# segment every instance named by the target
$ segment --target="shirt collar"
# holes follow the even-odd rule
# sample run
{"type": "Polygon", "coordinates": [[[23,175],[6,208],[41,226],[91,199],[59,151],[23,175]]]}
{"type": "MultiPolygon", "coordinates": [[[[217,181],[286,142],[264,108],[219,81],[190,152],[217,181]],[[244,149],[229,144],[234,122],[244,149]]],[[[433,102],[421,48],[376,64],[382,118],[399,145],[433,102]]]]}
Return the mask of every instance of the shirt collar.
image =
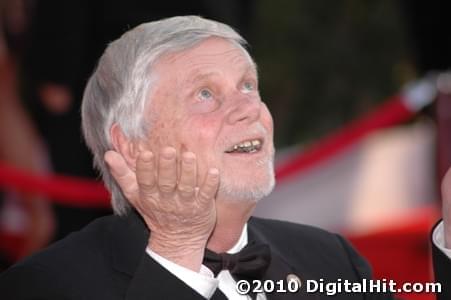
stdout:
{"type": "Polygon", "coordinates": [[[240,237],[236,244],[230,249],[226,252],[230,254],[234,254],[240,251],[248,244],[248,240],[247,223],[245,223],[240,237]]]}

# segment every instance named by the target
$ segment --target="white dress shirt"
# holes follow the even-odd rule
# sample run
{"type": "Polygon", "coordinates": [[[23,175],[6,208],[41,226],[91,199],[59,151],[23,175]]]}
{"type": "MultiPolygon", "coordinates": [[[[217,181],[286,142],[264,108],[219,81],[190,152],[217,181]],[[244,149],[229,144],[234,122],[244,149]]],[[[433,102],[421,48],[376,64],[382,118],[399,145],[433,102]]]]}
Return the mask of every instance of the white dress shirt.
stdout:
{"type": "MultiPolygon", "coordinates": [[[[239,300],[249,299],[250,297],[238,294],[235,288],[236,282],[233,278],[228,270],[221,271],[215,279],[213,272],[203,265],[198,273],[174,263],[157,254],[148,248],[145,250],[151,257],[170,272],[207,299],[211,298],[217,288],[218,288],[225,294],[228,299],[239,300]]],[[[437,247],[451,259],[451,249],[445,249],[443,221],[435,229],[432,236],[433,242],[437,247]]],[[[227,253],[233,254],[238,252],[246,246],[248,242],[247,225],[246,223],[238,241],[227,253]]],[[[266,300],[265,294],[261,293],[257,295],[257,300],[266,300]]]]}
{"type": "Polygon", "coordinates": [[[445,248],[444,233],[444,225],[442,220],[440,223],[441,224],[438,224],[433,233],[432,238],[434,244],[447,256],[451,259],[451,249],[445,248]]]}

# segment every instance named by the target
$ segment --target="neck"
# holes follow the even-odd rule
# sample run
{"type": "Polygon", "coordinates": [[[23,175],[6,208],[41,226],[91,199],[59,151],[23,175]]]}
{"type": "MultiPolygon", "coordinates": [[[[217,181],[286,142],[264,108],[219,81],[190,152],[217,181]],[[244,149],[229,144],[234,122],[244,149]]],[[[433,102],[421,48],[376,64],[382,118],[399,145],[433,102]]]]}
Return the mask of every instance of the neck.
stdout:
{"type": "Polygon", "coordinates": [[[250,217],[254,208],[255,208],[256,202],[252,201],[216,201],[217,219],[215,227],[207,243],[207,248],[215,252],[220,253],[226,252],[234,246],[238,241],[241,235],[244,226],[250,217]]]}

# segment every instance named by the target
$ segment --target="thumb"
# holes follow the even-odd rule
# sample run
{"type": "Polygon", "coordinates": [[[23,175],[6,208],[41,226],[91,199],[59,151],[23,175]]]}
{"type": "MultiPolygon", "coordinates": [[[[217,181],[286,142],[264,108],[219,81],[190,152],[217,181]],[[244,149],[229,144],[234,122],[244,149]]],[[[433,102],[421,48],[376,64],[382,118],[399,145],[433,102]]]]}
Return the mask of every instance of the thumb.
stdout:
{"type": "Polygon", "coordinates": [[[129,168],[124,158],[117,151],[110,150],[105,153],[104,158],[105,161],[108,166],[112,176],[120,187],[123,193],[128,199],[129,201],[133,201],[137,197],[138,193],[138,186],[135,173],[129,168]]]}

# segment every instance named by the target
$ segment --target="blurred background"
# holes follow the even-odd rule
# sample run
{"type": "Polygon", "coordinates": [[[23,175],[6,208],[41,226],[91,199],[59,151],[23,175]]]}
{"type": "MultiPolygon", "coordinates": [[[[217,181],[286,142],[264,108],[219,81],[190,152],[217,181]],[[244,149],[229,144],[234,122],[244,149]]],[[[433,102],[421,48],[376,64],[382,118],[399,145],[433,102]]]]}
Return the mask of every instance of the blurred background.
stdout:
{"type": "MultiPolygon", "coordinates": [[[[451,117],[450,76],[445,73],[451,65],[451,38],[448,14],[451,3],[446,1],[281,0],[276,2],[267,0],[189,1],[111,1],[0,0],[0,269],[85,225],[96,217],[110,213],[108,198],[91,166],[91,158],[81,138],[79,109],[84,86],[98,59],[108,43],[139,23],[176,15],[196,14],[224,22],[238,30],[250,42],[249,50],[258,64],[262,97],[274,116],[278,186],[272,195],[262,201],[255,215],[311,224],[347,235],[353,243],[373,264],[376,276],[405,281],[425,281],[431,278],[428,232],[439,216],[439,180],[451,162],[451,117]]],[[[406,299],[432,299],[430,295],[405,295],[406,299]]]]}

